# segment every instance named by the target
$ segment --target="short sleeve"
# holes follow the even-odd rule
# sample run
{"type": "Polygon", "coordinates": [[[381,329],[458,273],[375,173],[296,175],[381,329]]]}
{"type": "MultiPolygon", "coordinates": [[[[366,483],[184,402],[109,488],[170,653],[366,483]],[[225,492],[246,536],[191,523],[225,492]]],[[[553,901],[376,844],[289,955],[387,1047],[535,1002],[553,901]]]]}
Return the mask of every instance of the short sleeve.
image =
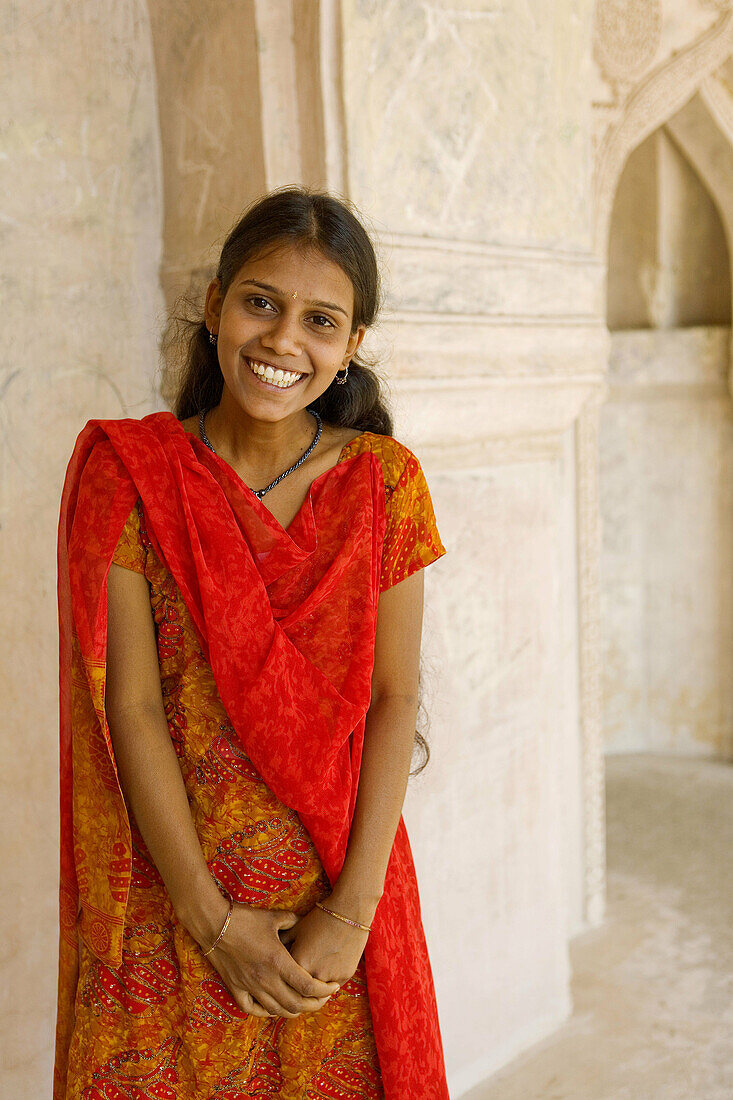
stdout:
{"type": "Polygon", "coordinates": [[[112,561],[124,567],[144,574],[146,565],[146,548],[142,539],[140,527],[140,516],[138,508],[138,502],[136,502],[124,526],[113,554],[112,561]]]}
{"type": "Polygon", "coordinates": [[[387,516],[381,568],[380,593],[441,557],[447,552],[441,541],[427,481],[418,459],[405,446],[399,445],[400,459],[395,468],[397,476],[390,476],[390,469],[385,469],[386,510],[387,516]]]}

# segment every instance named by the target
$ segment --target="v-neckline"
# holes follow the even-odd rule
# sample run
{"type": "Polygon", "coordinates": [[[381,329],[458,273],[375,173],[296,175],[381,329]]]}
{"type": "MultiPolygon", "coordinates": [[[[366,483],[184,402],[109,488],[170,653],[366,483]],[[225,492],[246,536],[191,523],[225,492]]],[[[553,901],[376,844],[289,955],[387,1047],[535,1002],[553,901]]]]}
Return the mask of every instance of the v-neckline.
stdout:
{"type": "Polygon", "coordinates": [[[263,509],[270,521],[276,525],[279,531],[292,540],[290,532],[301,516],[304,509],[309,502],[315,486],[324,478],[342,464],[344,452],[356,442],[372,432],[364,431],[354,437],[342,447],[335,463],[316,477],[310,484],[302,504],[286,528],[284,527],[265,504],[243,480],[233,467],[224,459],[214,451],[207,447],[196,433],[183,428],[180,420],[171,413],[171,415],[186,436],[196,440],[201,446],[205,447],[208,453],[225,467],[228,473],[243,490],[263,509]]]}

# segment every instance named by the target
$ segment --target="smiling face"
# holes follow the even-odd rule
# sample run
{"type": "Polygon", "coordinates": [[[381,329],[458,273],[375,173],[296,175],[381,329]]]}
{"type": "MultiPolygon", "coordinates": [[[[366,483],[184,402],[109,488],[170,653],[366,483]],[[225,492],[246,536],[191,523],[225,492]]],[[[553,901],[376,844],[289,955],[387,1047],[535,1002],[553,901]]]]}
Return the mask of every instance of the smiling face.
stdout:
{"type": "Polygon", "coordinates": [[[214,279],[207,292],[205,316],[208,329],[218,334],[217,350],[224,383],[234,400],[254,418],[273,421],[289,416],[310,404],[325,391],[349,361],[363,339],[365,328],[362,324],[352,333],[354,298],[352,283],[341,267],[316,250],[285,244],[247,261],[235,276],[222,302],[218,282],[214,279]]]}

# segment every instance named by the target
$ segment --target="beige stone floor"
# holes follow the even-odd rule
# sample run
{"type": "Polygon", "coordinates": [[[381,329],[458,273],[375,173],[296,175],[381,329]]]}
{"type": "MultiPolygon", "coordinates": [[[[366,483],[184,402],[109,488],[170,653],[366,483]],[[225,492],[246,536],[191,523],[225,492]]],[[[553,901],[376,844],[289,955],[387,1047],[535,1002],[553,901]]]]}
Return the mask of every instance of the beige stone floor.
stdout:
{"type": "Polygon", "coordinates": [[[464,1100],[733,1100],[733,764],[646,754],[626,754],[607,757],[608,905],[605,925],[577,936],[571,946],[574,1015],[561,1029],[517,1058],[481,1086],[464,1095],[464,1100]]]}

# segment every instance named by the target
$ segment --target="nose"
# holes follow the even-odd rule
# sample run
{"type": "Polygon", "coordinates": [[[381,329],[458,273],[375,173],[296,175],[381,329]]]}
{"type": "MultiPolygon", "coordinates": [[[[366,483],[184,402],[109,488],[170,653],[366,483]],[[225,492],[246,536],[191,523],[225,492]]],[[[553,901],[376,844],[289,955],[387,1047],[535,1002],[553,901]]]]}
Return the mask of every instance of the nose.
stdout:
{"type": "Polygon", "coordinates": [[[275,317],[265,332],[260,335],[260,341],[263,346],[271,350],[276,356],[293,355],[300,355],[302,350],[299,327],[297,318],[286,310],[275,317]]]}

